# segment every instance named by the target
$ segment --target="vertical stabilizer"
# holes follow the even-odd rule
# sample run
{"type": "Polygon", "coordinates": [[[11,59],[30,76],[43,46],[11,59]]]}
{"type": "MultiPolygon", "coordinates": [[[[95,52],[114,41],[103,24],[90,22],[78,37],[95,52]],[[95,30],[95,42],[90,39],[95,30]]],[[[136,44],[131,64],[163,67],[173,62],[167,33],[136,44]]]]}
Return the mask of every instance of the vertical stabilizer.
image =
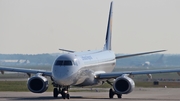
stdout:
{"type": "Polygon", "coordinates": [[[111,50],[111,42],[112,28],[112,10],[113,2],[111,2],[110,6],[109,15],[107,28],[106,37],[105,41],[104,50],[111,50]]]}

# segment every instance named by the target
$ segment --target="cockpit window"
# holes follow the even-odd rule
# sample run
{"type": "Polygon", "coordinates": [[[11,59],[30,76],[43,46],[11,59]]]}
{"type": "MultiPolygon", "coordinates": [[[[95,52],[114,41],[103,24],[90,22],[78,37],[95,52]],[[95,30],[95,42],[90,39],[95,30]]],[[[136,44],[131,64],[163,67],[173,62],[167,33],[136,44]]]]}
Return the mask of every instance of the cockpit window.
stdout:
{"type": "Polygon", "coordinates": [[[56,61],[55,65],[60,66],[62,66],[64,61],[62,61],[58,60],[60,61],[56,61]]]}
{"type": "Polygon", "coordinates": [[[68,60],[59,60],[57,61],[56,61],[55,65],[58,66],[72,66],[72,64],[73,66],[72,61],[68,60]]]}
{"type": "Polygon", "coordinates": [[[72,64],[72,62],[70,61],[64,61],[64,66],[71,66],[72,64]]]}

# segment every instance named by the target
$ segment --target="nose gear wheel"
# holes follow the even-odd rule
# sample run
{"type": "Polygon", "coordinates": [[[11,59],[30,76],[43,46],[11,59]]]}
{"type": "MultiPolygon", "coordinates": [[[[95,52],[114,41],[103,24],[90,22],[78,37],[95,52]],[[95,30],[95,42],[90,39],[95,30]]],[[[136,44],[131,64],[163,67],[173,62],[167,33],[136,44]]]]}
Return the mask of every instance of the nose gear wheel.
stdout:
{"type": "Polygon", "coordinates": [[[70,95],[68,91],[68,88],[70,87],[63,87],[59,86],[59,90],[58,88],[54,88],[53,93],[54,98],[57,98],[59,94],[61,94],[63,99],[70,99],[70,95]]]}

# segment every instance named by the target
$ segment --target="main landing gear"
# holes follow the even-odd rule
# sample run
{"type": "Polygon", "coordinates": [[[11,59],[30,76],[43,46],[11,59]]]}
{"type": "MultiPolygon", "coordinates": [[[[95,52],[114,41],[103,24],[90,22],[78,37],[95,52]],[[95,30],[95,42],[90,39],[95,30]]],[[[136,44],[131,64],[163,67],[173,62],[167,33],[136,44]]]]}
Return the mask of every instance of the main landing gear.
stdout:
{"type": "Polygon", "coordinates": [[[122,94],[118,94],[114,91],[113,91],[112,87],[109,91],[109,98],[111,98],[112,99],[115,94],[116,94],[119,99],[120,99],[122,98],[122,94]]]}
{"type": "MultiPolygon", "coordinates": [[[[111,88],[109,91],[109,98],[111,98],[111,99],[114,97],[115,93],[120,100],[122,98],[122,94],[118,94],[111,88]]],[[[106,82],[110,85],[113,86],[111,82],[107,80],[106,82]]]]}
{"type": "Polygon", "coordinates": [[[60,94],[61,94],[63,99],[70,99],[70,96],[68,90],[69,87],[63,87],[59,86],[59,90],[58,88],[54,88],[53,93],[54,98],[57,98],[59,93],[60,94]]]}

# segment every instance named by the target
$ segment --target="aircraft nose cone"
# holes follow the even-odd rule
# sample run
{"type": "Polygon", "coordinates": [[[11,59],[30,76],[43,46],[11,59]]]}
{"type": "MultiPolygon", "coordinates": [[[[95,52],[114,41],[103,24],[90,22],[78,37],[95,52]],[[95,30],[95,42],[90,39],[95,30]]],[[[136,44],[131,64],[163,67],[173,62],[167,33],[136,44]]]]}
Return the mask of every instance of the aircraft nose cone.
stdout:
{"type": "Polygon", "coordinates": [[[74,83],[73,80],[74,82],[73,78],[74,80],[74,75],[73,77],[71,70],[69,68],[65,67],[57,68],[59,67],[54,67],[55,69],[53,71],[53,78],[59,85],[68,86],[74,83]]]}

